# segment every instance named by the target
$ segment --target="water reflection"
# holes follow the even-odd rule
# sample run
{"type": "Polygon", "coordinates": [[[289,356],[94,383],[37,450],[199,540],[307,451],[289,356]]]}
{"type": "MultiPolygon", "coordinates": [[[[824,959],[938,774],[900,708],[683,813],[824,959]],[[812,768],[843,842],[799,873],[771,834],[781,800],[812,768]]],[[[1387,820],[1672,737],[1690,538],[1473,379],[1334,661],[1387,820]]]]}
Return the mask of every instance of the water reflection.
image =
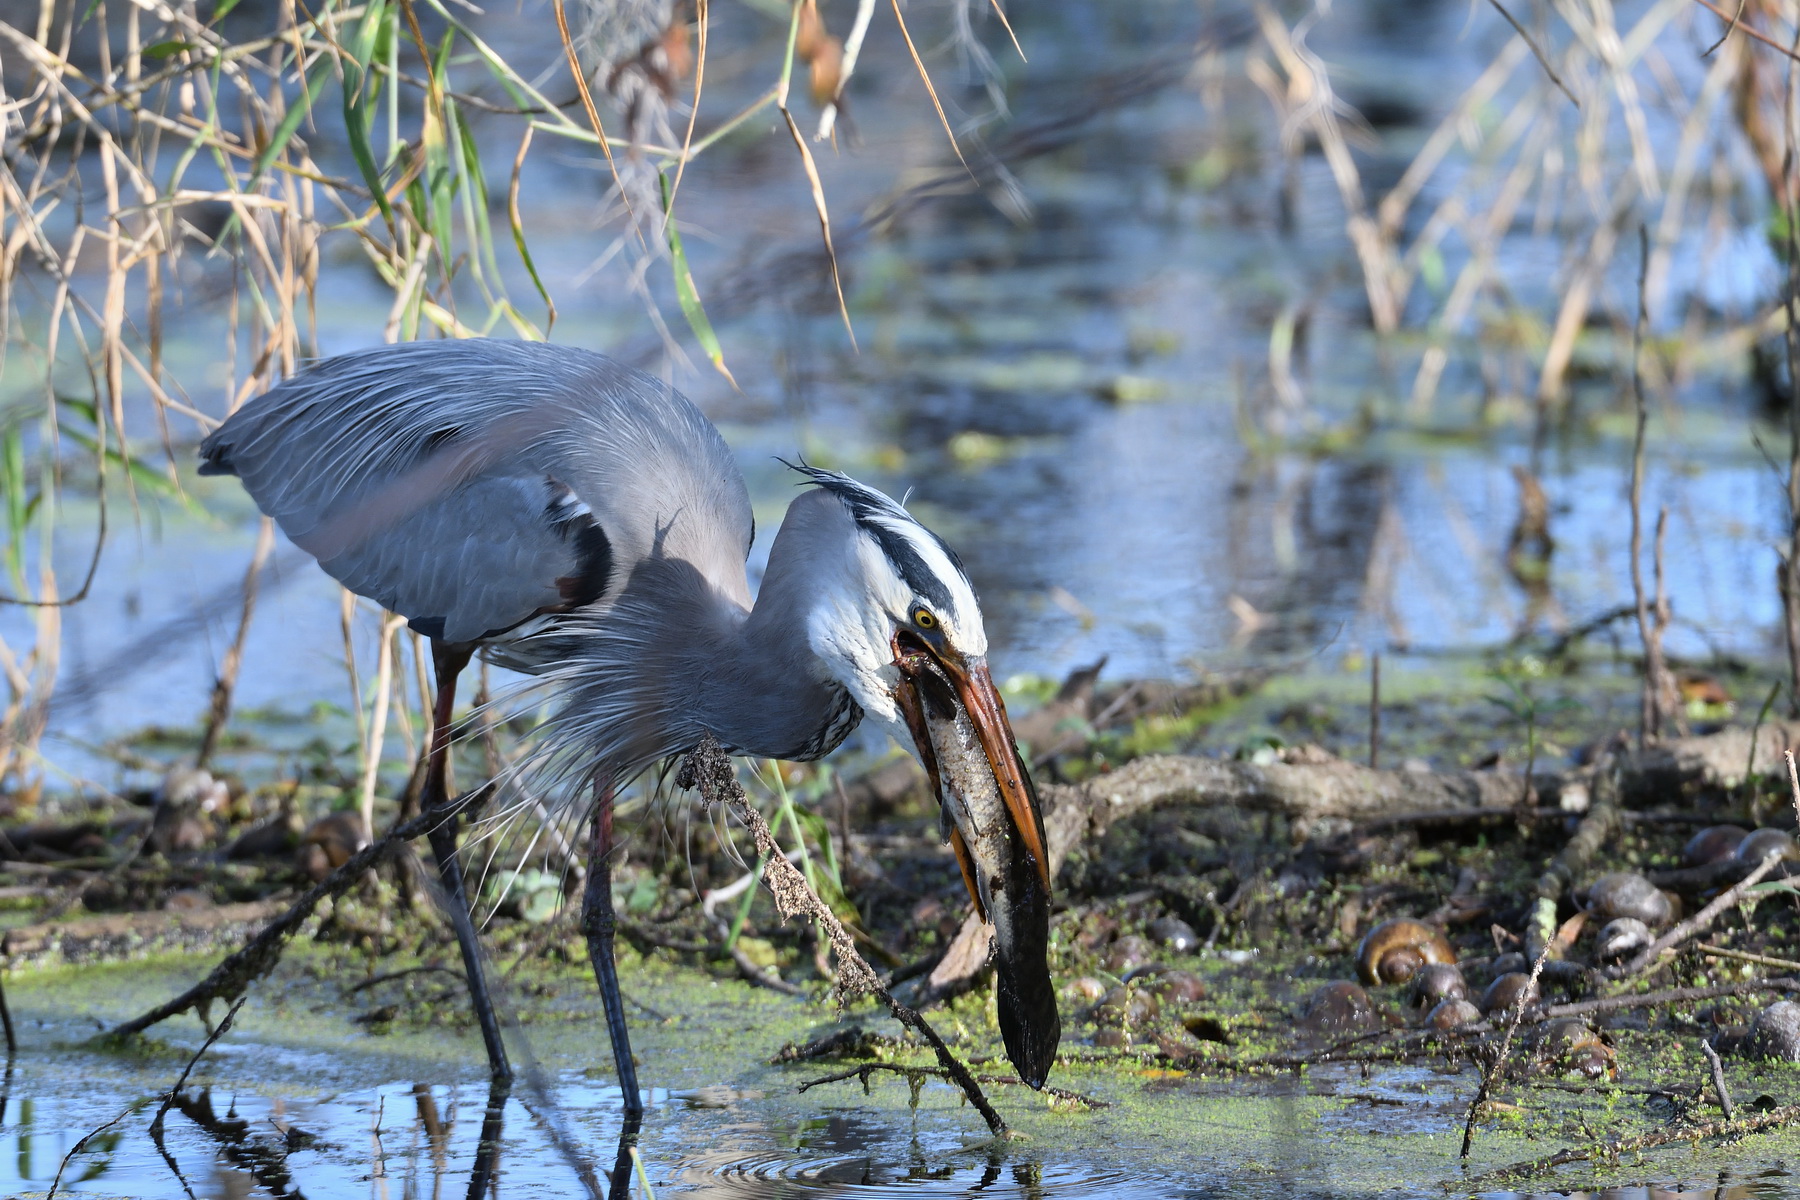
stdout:
{"type": "MultiPolygon", "coordinates": [[[[346,1090],[321,1097],[264,1083],[239,1090],[217,1081],[174,1098],[159,1149],[146,1129],[160,1097],[117,1083],[115,1067],[52,1053],[26,1058],[17,1084],[32,1093],[7,1106],[0,1132],[0,1195],[42,1193],[68,1156],[63,1186],[76,1194],[128,1195],[146,1200],[271,1198],[434,1200],[583,1195],[618,1200],[647,1195],[759,1200],[807,1196],[1009,1197],[1018,1200],[1080,1200],[1156,1196],[1245,1200],[1303,1195],[1439,1196],[1437,1161],[1414,1163],[1403,1182],[1397,1165],[1373,1182],[1344,1174],[1333,1146],[1306,1115],[1301,1091],[1235,1151],[1261,1162],[1225,1161],[1198,1150],[1186,1165],[1133,1166],[1132,1131],[1099,1153],[1071,1128],[1068,1146],[1048,1137],[1000,1144],[977,1138],[951,1108],[912,1113],[857,1106],[792,1110],[774,1093],[742,1092],[723,1105],[688,1105],[667,1092],[652,1094],[643,1131],[621,1125],[618,1093],[573,1073],[511,1095],[505,1088],[423,1082],[346,1090]],[[81,1137],[123,1112],[128,1118],[72,1156],[81,1137]]],[[[1588,1192],[1480,1192],[1479,1200],[1559,1196],[1638,1200],[1763,1200],[1800,1195],[1782,1170],[1707,1180],[1674,1180],[1588,1192]]],[[[1226,1100],[1193,1098],[1198,1132],[1226,1100]]]]}

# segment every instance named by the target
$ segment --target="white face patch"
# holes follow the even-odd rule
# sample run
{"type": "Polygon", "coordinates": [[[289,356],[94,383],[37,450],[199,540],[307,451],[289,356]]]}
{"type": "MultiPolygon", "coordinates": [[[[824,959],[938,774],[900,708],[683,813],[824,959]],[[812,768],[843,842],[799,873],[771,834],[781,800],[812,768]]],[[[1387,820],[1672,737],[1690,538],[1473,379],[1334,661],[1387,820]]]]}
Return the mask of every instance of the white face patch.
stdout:
{"type": "Polygon", "coordinates": [[[986,655],[987,639],[977,598],[964,573],[940,540],[896,506],[896,515],[881,513],[862,520],[868,550],[883,562],[899,602],[889,610],[901,625],[911,624],[913,613],[922,606],[939,622],[950,645],[969,657],[986,655]]]}
{"type": "Polygon", "coordinates": [[[903,746],[911,743],[894,695],[901,679],[892,659],[895,629],[923,628],[915,620],[922,608],[950,648],[971,659],[986,655],[988,644],[977,596],[952,552],[934,535],[884,494],[839,474],[813,470],[806,473],[843,503],[852,531],[841,557],[814,567],[814,600],[807,622],[807,640],[833,678],[846,687],[871,720],[887,729],[903,746]]]}

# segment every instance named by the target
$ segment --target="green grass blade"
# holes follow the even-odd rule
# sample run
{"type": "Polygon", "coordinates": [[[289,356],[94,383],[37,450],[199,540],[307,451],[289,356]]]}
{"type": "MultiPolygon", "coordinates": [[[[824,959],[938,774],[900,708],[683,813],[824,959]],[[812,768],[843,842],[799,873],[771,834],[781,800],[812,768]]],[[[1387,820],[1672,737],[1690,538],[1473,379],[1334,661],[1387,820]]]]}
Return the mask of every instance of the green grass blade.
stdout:
{"type": "Polygon", "coordinates": [[[725,363],[722,348],[701,303],[691,274],[677,226],[672,214],[669,180],[666,173],[658,173],[672,268],[679,305],[698,342],[716,369],[737,389],[735,380],[725,363]]]}
{"type": "Polygon", "coordinates": [[[329,65],[322,59],[314,64],[314,74],[307,79],[303,98],[288,111],[263,150],[254,161],[248,186],[253,186],[268,168],[284,151],[308,113],[330,75],[329,65]]]}

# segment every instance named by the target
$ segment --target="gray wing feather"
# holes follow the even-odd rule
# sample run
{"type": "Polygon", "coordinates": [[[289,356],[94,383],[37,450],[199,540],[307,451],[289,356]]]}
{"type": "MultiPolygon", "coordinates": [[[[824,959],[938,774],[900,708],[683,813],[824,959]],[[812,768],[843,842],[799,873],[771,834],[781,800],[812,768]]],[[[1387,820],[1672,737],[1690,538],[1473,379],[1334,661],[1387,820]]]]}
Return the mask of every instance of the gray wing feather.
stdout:
{"type": "Polygon", "coordinates": [[[237,475],[261,509],[338,580],[448,641],[478,640],[561,605],[604,603],[589,585],[600,568],[615,581],[652,554],[685,559],[727,596],[749,603],[743,565],[751,534],[751,510],[741,473],[716,428],[687,400],[659,381],[599,354],[546,344],[474,339],[383,347],[326,360],[246,404],[202,444],[203,473],[237,475]]]}

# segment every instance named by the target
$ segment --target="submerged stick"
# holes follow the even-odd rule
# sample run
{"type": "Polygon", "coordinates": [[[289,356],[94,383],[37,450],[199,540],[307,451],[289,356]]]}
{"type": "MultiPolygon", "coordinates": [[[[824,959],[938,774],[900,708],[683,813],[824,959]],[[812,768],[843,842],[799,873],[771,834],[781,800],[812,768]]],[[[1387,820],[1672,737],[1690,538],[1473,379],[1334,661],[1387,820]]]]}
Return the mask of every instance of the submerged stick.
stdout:
{"type": "Polygon", "coordinates": [[[918,1012],[894,998],[856,948],[850,935],[834,912],[813,891],[802,873],[786,859],[761,813],[750,804],[723,749],[709,734],[684,761],[676,778],[677,785],[698,790],[707,803],[724,803],[751,831],[759,852],[766,860],[765,878],[783,920],[800,913],[812,917],[826,933],[839,960],[839,977],[834,989],[842,1002],[859,995],[871,995],[884,1002],[896,1019],[919,1034],[932,1048],[947,1077],[957,1084],[997,1137],[1007,1134],[1007,1124],[987,1100],[978,1082],[918,1012]]]}
{"type": "Polygon", "coordinates": [[[1682,1142],[1696,1142],[1708,1138],[1735,1138],[1800,1120],[1800,1104],[1777,1108],[1742,1120],[1721,1120],[1694,1126],[1670,1128],[1647,1134],[1615,1139],[1589,1147],[1569,1148],[1541,1158],[1518,1163],[1447,1185],[1447,1189],[1462,1190],[1473,1184],[1489,1182],[1516,1176],[1535,1174],[1574,1162],[1602,1160],[1615,1161],[1625,1153],[1682,1142]]]}

